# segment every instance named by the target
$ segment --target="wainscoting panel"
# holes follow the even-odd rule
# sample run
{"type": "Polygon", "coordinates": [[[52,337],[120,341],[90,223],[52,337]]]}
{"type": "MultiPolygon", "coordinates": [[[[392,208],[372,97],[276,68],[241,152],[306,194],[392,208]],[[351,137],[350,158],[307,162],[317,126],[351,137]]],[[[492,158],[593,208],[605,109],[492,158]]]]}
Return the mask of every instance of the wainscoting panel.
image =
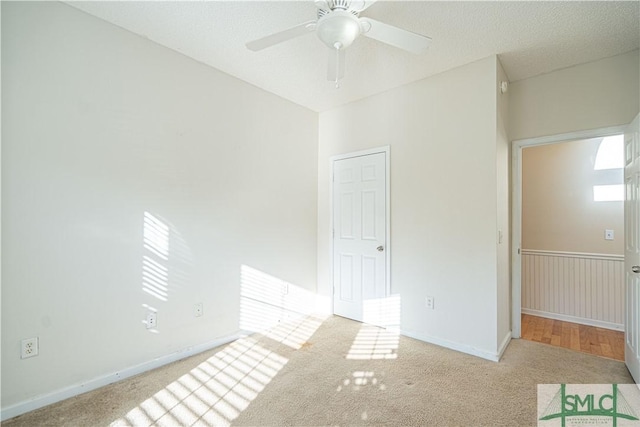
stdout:
{"type": "Polygon", "coordinates": [[[537,250],[522,250],[522,312],[535,315],[618,330],[624,330],[624,257],[612,255],[543,251],[537,250]]]}

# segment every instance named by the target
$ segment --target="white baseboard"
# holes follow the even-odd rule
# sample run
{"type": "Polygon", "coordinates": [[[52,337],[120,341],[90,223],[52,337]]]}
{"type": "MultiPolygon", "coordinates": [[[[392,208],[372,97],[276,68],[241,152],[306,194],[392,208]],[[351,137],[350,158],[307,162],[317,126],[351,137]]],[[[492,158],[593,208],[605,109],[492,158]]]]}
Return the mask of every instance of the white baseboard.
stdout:
{"type": "Polygon", "coordinates": [[[548,312],[525,308],[521,308],[521,312],[525,314],[557,320],[575,323],[607,329],[621,331],[625,330],[624,324],[620,324],[609,322],[585,318],[562,314],[548,312]]]}
{"type": "MultiPolygon", "coordinates": [[[[402,335],[422,341],[430,343],[453,350],[479,357],[491,361],[498,362],[510,340],[505,339],[503,343],[503,347],[500,352],[494,353],[463,344],[458,343],[430,336],[412,333],[412,332],[401,331],[402,335]]],[[[511,333],[509,331],[509,339],[511,333]]]]}
{"type": "Polygon", "coordinates": [[[63,400],[73,397],[122,380],[157,368],[176,361],[192,356],[238,339],[242,336],[239,332],[234,334],[205,343],[183,349],[175,352],[122,370],[101,376],[85,382],[80,383],[6,407],[0,410],[0,422],[63,400]]]}

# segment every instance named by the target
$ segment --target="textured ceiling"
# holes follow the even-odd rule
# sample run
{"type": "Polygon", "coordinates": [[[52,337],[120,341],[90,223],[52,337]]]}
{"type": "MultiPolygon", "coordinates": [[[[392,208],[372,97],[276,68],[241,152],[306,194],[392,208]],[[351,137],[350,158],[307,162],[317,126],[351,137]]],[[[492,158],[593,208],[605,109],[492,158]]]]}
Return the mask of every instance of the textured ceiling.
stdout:
{"type": "Polygon", "coordinates": [[[378,1],[361,14],[433,38],[432,46],[425,55],[414,55],[361,36],[346,51],[346,74],[339,89],[326,79],[329,49],[312,33],[257,52],[247,50],[244,43],[316,18],[316,8],[312,1],[144,1],[68,2],[72,6],[133,32],[315,111],[322,111],[460,66],[497,53],[511,82],[559,69],[638,49],[640,42],[640,2],[548,1],[480,2],[440,1],[378,1]]]}

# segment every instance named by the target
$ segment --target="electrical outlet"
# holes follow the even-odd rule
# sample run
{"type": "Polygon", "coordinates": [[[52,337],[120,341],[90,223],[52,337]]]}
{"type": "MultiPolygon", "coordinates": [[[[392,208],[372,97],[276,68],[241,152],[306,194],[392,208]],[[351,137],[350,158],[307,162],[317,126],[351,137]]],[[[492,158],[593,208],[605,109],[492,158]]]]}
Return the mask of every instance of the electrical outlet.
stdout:
{"type": "Polygon", "coordinates": [[[195,317],[199,317],[203,315],[203,303],[201,302],[194,305],[194,315],[195,317]]]}
{"type": "Polygon", "coordinates": [[[155,328],[157,325],[157,313],[153,311],[149,311],[147,314],[146,323],[146,328],[149,329],[155,328]]]}
{"type": "Polygon", "coordinates": [[[287,295],[289,292],[289,288],[288,283],[282,283],[282,293],[283,295],[287,295]]]}
{"type": "Polygon", "coordinates": [[[426,307],[427,309],[431,309],[432,310],[435,308],[434,303],[434,297],[430,296],[428,296],[425,301],[426,307]]]}
{"type": "Polygon", "coordinates": [[[37,356],[39,352],[38,337],[26,339],[21,341],[21,359],[24,359],[32,357],[37,356]]]}

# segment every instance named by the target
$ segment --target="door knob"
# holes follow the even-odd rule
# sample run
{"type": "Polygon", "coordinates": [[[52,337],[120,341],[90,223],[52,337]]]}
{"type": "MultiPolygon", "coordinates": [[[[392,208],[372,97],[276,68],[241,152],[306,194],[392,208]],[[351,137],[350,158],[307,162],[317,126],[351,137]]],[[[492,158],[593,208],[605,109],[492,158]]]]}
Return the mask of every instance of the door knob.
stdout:
{"type": "Polygon", "coordinates": [[[632,272],[636,273],[640,273],[640,266],[632,266],[632,272]]]}
{"type": "Polygon", "coordinates": [[[378,246],[377,249],[377,251],[382,252],[384,249],[384,247],[382,246],[378,246]]]}

